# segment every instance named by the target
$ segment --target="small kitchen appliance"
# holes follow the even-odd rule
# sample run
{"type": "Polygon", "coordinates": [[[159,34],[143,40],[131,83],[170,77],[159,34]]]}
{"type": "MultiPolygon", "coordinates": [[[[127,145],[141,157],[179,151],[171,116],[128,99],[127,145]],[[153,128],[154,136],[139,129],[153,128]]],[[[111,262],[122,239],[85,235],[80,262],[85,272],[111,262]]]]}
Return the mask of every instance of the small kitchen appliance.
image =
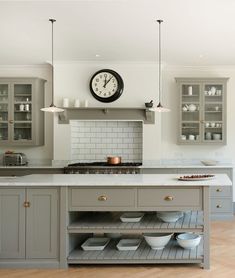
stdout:
{"type": "Polygon", "coordinates": [[[3,165],[8,166],[20,166],[27,165],[28,163],[26,155],[23,153],[5,153],[3,156],[3,165]]]}

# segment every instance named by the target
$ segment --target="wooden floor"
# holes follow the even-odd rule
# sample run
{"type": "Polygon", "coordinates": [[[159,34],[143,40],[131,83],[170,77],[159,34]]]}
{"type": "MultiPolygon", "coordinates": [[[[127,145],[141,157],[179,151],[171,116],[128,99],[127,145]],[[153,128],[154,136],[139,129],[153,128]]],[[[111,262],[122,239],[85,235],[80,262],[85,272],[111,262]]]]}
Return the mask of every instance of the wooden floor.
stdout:
{"type": "Polygon", "coordinates": [[[205,277],[214,278],[226,278],[235,277],[235,220],[231,221],[221,222],[212,222],[211,229],[211,270],[203,270],[197,265],[166,265],[122,266],[81,266],[71,267],[67,270],[43,270],[33,269],[29,270],[15,269],[17,270],[0,269],[0,278],[77,278],[152,278],[156,278],[160,277],[169,278],[201,278],[205,277]]]}

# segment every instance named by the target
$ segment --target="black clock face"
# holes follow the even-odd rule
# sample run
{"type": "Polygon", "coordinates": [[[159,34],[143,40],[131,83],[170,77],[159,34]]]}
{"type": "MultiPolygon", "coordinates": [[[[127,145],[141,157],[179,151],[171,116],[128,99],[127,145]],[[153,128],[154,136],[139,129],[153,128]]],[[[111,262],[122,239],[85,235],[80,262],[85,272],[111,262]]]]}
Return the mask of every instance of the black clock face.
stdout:
{"type": "Polygon", "coordinates": [[[121,95],[123,91],[124,85],[123,81],[120,75],[116,72],[112,70],[108,69],[104,69],[95,73],[92,77],[90,81],[90,90],[93,96],[98,100],[102,102],[112,102],[118,99],[121,95]]]}

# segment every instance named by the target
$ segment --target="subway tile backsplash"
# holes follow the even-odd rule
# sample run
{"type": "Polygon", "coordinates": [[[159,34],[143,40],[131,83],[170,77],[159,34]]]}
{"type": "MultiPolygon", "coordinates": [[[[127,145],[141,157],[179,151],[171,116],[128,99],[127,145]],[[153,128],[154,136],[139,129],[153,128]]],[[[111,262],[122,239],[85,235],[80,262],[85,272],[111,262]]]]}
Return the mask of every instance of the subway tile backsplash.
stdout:
{"type": "Polygon", "coordinates": [[[106,156],[121,156],[124,162],[138,162],[142,161],[143,137],[143,123],[140,121],[87,121],[73,120],[70,121],[71,131],[71,158],[72,162],[77,162],[106,161],[106,156]]]}

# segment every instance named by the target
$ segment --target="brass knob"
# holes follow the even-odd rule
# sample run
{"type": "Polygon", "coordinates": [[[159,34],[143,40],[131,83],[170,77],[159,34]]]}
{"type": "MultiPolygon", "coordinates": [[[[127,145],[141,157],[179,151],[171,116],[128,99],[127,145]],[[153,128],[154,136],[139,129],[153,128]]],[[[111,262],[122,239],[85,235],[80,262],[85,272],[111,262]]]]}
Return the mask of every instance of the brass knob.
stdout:
{"type": "Polygon", "coordinates": [[[223,189],[220,188],[216,189],[216,192],[222,192],[222,190],[223,189]]]}
{"type": "Polygon", "coordinates": [[[24,205],[25,209],[26,208],[30,207],[30,202],[26,201],[25,201],[23,205],[24,205]]]}
{"type": "Polygon", "coordinates": [[[216,207],[218,208],[222,208],[222,205],[217,205],[216,207]]]}
{"type": "Polygon", "coordinates": [[[9,123],[12,124],[13,124],[13,120],[9,120],[9,123]]]}
{"type": "Polygon", "coordinates": [[[173,196],[167,196],[163,199],[166,201],[172,201],[174,199],[173,196]]]}
{"type": "Polygon", "coordinates": [[[102,195],[98,197],[98,200],[101,201],[106,201],[107,200],[107,196],[103,195],[102,195]]]}

